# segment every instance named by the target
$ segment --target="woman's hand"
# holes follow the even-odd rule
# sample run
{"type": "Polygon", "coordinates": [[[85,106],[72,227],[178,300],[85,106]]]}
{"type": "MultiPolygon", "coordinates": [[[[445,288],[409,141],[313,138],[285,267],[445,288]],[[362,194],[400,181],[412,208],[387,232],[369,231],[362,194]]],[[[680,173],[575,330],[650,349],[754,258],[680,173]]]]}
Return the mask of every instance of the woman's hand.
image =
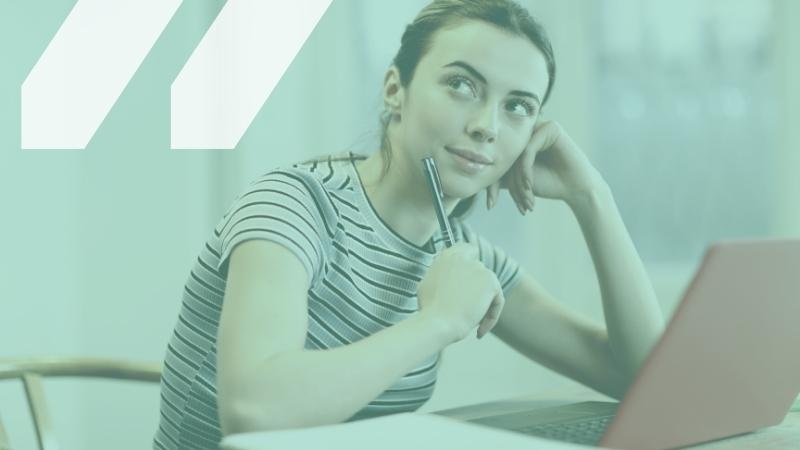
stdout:
{"type": "Polygon", "coordinates": [[[512,166],[500,180],[487,188],[487,209],[495,205],[500,189],[507,189],[523,215],[533,209],[536,196],[549,199],[560,199],[571,205],[579,197],[588,193],[604,182],[601,176],[582,151],[556,121],[543,121],[536,124],[529,143],[512,166]]]}
{"type": "Polygon", "coordinates": [[[477,337],[480,338],[491,330],[498,321],[505,303],[502,287],[495,274],[479,260],[479,253],[477,245],[461,242],[442,251],[436,258],[418,286],[417,294],[419,303],[420,314],[445,325],[449,331],[451,343],[466,337],[473,328],[478,327],[477,337]]]}

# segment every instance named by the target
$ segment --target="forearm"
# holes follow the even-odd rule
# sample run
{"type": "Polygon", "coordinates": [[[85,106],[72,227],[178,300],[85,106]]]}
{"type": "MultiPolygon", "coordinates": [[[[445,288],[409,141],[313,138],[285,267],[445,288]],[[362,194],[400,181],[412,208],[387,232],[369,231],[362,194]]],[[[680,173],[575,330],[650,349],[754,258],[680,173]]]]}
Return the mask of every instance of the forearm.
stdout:
{"type": "Polygon", "coordinates": [[[601,292],[610,349],[625,373],[632,377],[636,373],[663,332],[663,317],[651,283],[623,222],[610,190],[605,183],[600,183],[598,187],[569,203],[580,225],[594,264],[601,292]]]}
{"type": "Polygon", "coordinates": [[[224,424],[225,433],[303,427],[342,422],[354,415],[405,374],[411,371],[427,358],[443,349],[450,341],[445,328],[434,321],[419,314],[353,344],[327,350],[287,352],[266,360],[255,370],[250,371],[251,376],[237,387],[239,399],[224,424]]]}

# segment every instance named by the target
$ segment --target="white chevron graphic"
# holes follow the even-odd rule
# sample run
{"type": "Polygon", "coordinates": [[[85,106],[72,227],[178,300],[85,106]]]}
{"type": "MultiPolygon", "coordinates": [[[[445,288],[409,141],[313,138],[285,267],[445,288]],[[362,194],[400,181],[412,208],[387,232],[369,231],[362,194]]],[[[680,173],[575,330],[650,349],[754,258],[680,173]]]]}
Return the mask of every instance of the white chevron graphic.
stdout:
{"type": "Polygon", "coordinates": [[[180,5],[182,0],[79,0],[23,83],[21,90],[21,143],[23,149],[84,149],[87,145],[130,80],[180,5]]]}
{"type": "Polygon", "coordinates": [[[324,13],[333,0],[304,0],[282,1],[250,0],[229,0],[171,86],[171,145],[173,149],[234,149],[237,144],[324,13]]]}

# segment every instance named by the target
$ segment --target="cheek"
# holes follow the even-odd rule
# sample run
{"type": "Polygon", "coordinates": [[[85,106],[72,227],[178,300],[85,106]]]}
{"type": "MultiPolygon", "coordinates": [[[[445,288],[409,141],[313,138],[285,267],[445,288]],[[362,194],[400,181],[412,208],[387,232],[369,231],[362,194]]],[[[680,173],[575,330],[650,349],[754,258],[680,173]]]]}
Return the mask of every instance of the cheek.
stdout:
{"type": "Polygon", "coordinates": [[[413,124],[408,131],[410,133],[408,137],[418,142],[423,141],[443,145],[455,142],[463,142],[463,137],[458,133],[463,133],[463,111],[456,108],[446,99],[429,98],[428,101],[417,103],[412,112],[411,123],[413,124]]]}

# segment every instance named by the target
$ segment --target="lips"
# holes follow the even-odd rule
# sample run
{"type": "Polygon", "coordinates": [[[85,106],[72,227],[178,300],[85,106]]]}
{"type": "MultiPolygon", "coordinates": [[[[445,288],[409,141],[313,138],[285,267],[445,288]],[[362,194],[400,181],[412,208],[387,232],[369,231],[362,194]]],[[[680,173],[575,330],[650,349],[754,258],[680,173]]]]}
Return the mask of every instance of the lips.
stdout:
{"type": "Polygon", "coordinates": [[[479,164],[489,165],[493,164],[492,160],[485,156],[479,153],[468,150],[456,148],[446,147],[445,148],[449,153],[454,153],[464,158],[479,164]]]}

